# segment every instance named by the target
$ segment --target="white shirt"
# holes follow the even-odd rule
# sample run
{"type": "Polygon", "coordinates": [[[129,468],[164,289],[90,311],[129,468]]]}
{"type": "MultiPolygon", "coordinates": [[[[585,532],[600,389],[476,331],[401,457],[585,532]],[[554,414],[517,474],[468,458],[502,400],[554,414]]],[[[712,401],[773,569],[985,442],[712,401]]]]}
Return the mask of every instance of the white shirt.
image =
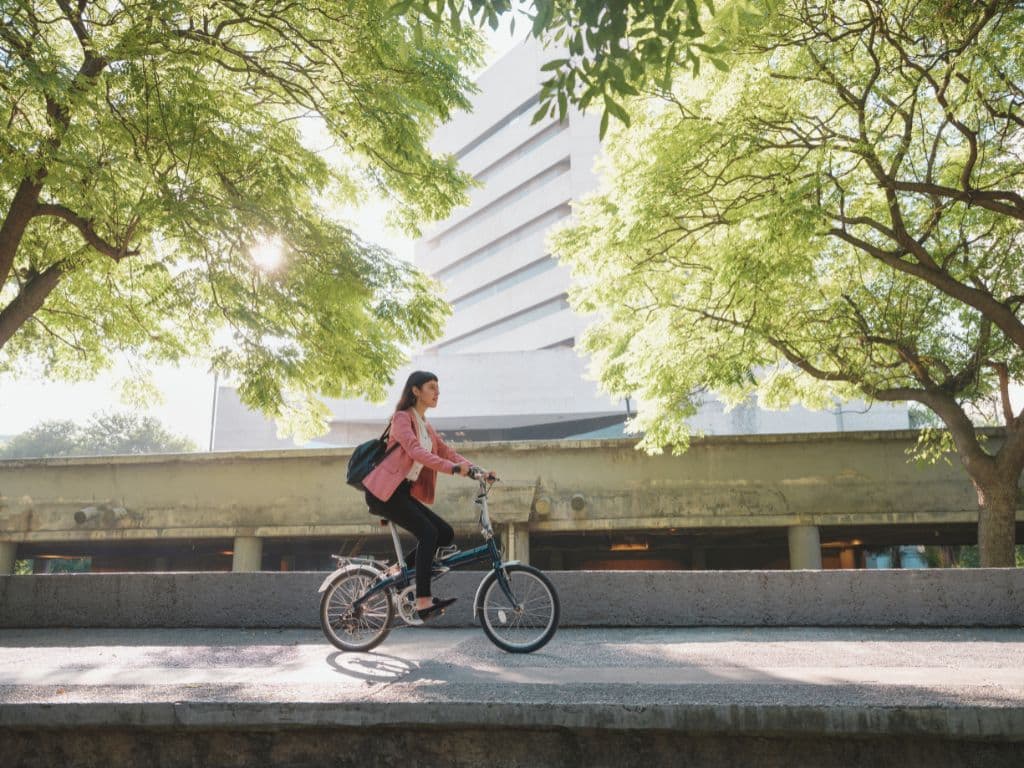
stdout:
{"type": "MultiPolygon", "coordinates": [[[[414,409],[412,410],[421,446],[428,451],[432,451],[432,440],[427,427],[425,419],[414,409]]],[[[418,478],[423,466],[421,463],[414,461],[413,465],[405,479],[415,482],[418,478]]]]}

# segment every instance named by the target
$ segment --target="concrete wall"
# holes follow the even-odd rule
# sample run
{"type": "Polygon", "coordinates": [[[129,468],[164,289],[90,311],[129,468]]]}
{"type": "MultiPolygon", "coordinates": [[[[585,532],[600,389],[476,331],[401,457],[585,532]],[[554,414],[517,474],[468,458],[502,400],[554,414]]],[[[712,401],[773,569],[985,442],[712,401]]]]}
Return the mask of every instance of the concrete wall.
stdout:
{"type": "MultiPolygon", "coordinates": [[[[560,572],[550,574],[560,598],[564,626],[1024,626],[1024,569],[967,569],[960,570],[890,571],[560,572]]],[[[34,576],[0,576],[0,627],[318,627],[319,585],[326,573],[285,573],[89,574],[34,576]]],[[[460,598],[447,614],[435,621],[437,626],[473,626],[472,599],[483,572],[456,572],[440,578],[437,593],[460,598]]]]}
{"type": "MultiPolygon", "coordinates": [[[[458,449],[471,460],[499,472],[504,481],[492,491],[491,510],[495,524],[522,523],[535,532],[684,528],[970,523],[977,520],[976,495],[957,461],[920,467],[909,462],[906,452],[917,436],[912,431],[810,435],[718,437],[696,441],[685,455],[647,456],[629,440],[562,442],[464,443],[458,449]]],[[[349,449],[6,461],[0,463],[0,541],[27,542],[188,538],[364,535],[378,532],[376,519],[367,514],[363,497],[343,483],[349,449]],[[91,517],[74,514],[88,507],[95,510],[91,517]]],[[[478,530],[471,498],[477,485],[461,478],[441,477],[434,508],[464,533],[478,530]]]]}
{"type": "MultiPolygon", "coordinates": [[[[491,492],[492,517],[496,524],[525,523],[531,532],[860,524],[971,523],[977,520],[976,496],[958,462],[921,467],[908,462],[906,452],[917,436],[910,432],[720,437],[695,441],[687,454],[652,456],[636,451],[634,441],[464,443],[458,449],[475,462],[499,472],[504,481],[491,492]]],[[[24,542],[185,538],[360,535],[377,532],[377,521],[367,514],[363,498],[343,481],[349,449],[36,460],[0,462],[0,541],[24,542]],[[96,514],[78,523],[75,513],[91,506],[96,514]]],[[[470,501],[476,484],[459,478],[441,477],[435,509],[464,533],[476,531],[475,511],[470,501]]]]}

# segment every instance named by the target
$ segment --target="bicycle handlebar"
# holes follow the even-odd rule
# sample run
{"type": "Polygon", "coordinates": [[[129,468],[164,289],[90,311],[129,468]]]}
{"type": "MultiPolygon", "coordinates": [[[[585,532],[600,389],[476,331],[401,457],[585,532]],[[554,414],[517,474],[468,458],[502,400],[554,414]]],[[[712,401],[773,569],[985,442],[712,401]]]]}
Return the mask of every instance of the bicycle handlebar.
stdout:
{"type": "Polygon", "coordinates": [[[484,480],[494,482],[499,479],[492,471],[484,475],[482,468],[476,466],[472,466],[469,471],[468,478],[476,480],[484,480]]]}

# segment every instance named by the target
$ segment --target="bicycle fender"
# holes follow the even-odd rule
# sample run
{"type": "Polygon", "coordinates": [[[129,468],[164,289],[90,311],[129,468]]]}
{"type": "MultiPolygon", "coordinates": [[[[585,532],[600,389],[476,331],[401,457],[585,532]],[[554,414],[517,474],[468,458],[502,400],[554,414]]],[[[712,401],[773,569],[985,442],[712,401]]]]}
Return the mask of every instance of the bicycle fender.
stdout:
{"type": "Polygon", "coordinates": [[[344,573],[368,567],[366,564],[350,564],[337,569],[329,574],[324,580],[318,589],[318,593],[322,593],[327,589],[329,585],[335,578],[344,573]]]}
{"type": "MultiPolygon", "coordinates": [[[[477,618],[478,607],[481,599],[483,586],[486,580],[486,576],[480,583],[477,588],[473,603],[473,620],[477,618]]],[[[515,561],[510,561],[503,563],[503,567],[511,565],[517,565],[522,562],[517,560],[515,561]]]]}

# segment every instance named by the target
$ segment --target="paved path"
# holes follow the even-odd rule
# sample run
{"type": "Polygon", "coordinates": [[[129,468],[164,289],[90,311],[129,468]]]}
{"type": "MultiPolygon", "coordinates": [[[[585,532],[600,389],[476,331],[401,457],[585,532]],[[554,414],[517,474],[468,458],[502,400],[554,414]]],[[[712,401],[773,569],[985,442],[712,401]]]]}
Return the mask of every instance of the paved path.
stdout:
{"type": "Polygon", "coordinates": [[[117,765],[193,768],[198,765],[243,765],[253,768],[383,768],[401,763],[416,768],[577,768],[677,768],[682,764],[714,768],[812,768],[874,765],[883,768],[1020,768],[1024,759],[1024,630],[732,629],[562,629],[548,647],[530,656],[507,655],[491,645],[477,628],[397,630],[374,654],[342,654],[310,630],[0,630],[0,753],[11,768],[59,765],[68,768],[106,768],[117,765]]]}
{"type": "Polygon", "coordinates": [[[0,630],[0,704],[204,702],[467,703],[620,704],[628,707],[671,704],[708,704],[797,706],[952,707],[1015,710],[1024,709],[1024,630],[994,629],[642,629],[562,629],[547,647],[532,655],[509,655],[493,647],[478,629],[399,629],[372,654],[339,653],[314,630],[0,630]]]}

